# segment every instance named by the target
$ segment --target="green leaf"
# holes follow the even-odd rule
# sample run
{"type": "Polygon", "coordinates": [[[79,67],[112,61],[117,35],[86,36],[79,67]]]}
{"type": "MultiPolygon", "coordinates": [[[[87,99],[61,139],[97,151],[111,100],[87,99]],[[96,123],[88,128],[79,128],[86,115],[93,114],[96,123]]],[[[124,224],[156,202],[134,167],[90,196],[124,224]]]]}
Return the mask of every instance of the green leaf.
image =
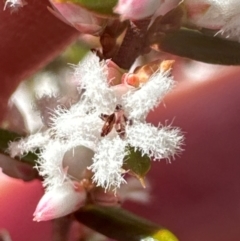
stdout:
{"type": "Polygon", "coordinates": [[[179,30],[169,33],[163,34],[161,33],[157,35],[149,37],[149,41],[153,48],[176,55],[207,63],[215,64],[228,65],[240,65],[240,43],[233,41],[228,40],[217,37],[204,35],[204,34],[198,31],[183,28],[179,30]]]}
{"type": "Polygon", "coordinates": [[[110,238],[120,241],[143,241],[147,240],[162,241],[178,241],[177,237],[173,233],[166,229],[156,224],[144,219],[137,216],[127,211],[120,208],[112,207],[103,207],[91,205],[87,205],[74,214],[76,219],[80,222],[94,230],[110,238]]]}
{"type": "Polygon", "coordinates": [[[113,12],[113,8],[114,8],[118,1],[119,0],[58,0],[58,2],[71,2],[79,5],[84,8],[85,8],[90,11],[94,12],[101,15],[109,15],[116,16],[113,12]]]}
{"type": "Polygon", "coordinates": [[[149,155],[142,155],[141,151],[140,150],[136,150],[132,147],[128,147],[129,153],[129,155],[125,157],[123,168],[123,169],[128,170],[130,170],[130,174],[132,174],[139,178],[142,182],[147,173],[150,169],[151,165],[151,159],[147,156],[149,155]]]}

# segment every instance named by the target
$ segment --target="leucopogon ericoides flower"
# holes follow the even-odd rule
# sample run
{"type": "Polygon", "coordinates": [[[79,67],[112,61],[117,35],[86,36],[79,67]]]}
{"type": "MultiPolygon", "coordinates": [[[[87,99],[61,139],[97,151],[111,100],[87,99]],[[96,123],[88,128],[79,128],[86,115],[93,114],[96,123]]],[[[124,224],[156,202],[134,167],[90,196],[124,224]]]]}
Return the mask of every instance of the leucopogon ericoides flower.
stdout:
{"type": "Polygon", "coordinates": [[[145,118],[150,110],[157,106],[163,98],[174,86],[174,82],[168,70],[164,71],[159,69],[151,76],[148,81],[136,88],[125,83],[111,87],[108,77],[106,62],[99,62],[99,58],[95,54],[91,53],[75,67],[74,78],[78,79],[78,90],[81,96],[79,101],[68,109],[59,106],[55,109],[51,118],[51,127],[44,131],[35,134],[16,142],[10,143],[9,150],[12,156],[20,156],[30,151],[36,152],[38,150],[37,168],[39,172],[44,178],[43,184],[46,188],[46,196],[54,190],[61,190],[61,187],[70,185],[74,181],[81,181],[82,176],[81,171],[91,172],[91,183],[97,187],[116,192],[120,188],[121,184],[126,182],[124,175],[128,170],[124,169],[124,163],[129,158],[129,154],[132,150],[140,152],[142,156],[146,155],[153,160],[170,159],[180,152],[183,140],[183,136],[178,128],[165,127],[160,125],[156,127],[146,122],[145,118]],[[80,167],[78,176],[70,170],[79,168],[80,167]],[[70,152],[75,161],[68,161],[70,152]]]}

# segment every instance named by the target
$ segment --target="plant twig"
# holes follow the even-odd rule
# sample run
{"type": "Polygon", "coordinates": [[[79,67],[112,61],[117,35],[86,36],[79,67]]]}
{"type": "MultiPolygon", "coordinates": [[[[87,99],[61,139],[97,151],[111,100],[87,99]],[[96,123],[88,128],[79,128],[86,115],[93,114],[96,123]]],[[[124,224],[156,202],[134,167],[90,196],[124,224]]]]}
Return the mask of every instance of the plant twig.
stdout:
{"type": "Polygon", "coordinates": [[[70,216],[66,216],[64,217],[63,217],[53,220],[53,241],[68,241],[69,233],[72,222],[72,218],[70,216]]]}
{"type": "Polygon", "coordinates": [[[127,211],[120,208],[110,207],[103,207],[91,205],[87,205],[74,214],[78,221],[96,231],[110,238],[120,241],[124,241],[128,240],[135,241],[145,241],[149,240],[160,241],[178,241],[175,235],[168,230],[160,226],[149,221],[139,217],[127,211]]]}

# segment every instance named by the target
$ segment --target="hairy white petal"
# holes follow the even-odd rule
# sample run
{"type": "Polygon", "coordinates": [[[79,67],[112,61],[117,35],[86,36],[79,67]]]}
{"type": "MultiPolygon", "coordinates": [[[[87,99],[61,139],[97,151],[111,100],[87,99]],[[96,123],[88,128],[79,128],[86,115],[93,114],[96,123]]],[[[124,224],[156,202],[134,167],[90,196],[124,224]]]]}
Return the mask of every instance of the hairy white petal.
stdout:
{"type": "Polygon", "coordinates": [[[173,79],[169,76],[169,72],[164,72],[164,73],[159,70],[150,77],[149,81],[145,84],[138,90],[130,92],[128,92],[124,97],[123,95],[124,100],[124,104],[125,110],[129,113],[129,117],[131,118],[138,119],[145,119],[150,110],[151,110],[159,104],[159,103],[163,98],[172,88],[174,84],[174,83],[173,79]]]}
{"type": "Polygon", "coordinates": [[[113,91],[109,87],[107,77],[107,65],[103,62],[99,62],[99,58],[94,54],[90,53],[79,64],[75,69],[75,78],[79,79],[80,83],[81,89],[84,89],[83,96],[84,101],[86,101],[86,106],[88,102],[94,108],[98,108],[100,112],[106,112],[113,111],[115,107],[115,101],[116,103],[115,97],[113,91]]]}
{"type": "Polygon", "coordinates": [[[58,109],[55,113],[57,114],[52,118],[53,124],[52,131],[56,137],[67,141],[72,144],[72,148],[79,145],[83,145],[93,149],[95,148],[95,144],[100,136],[100,133],[102,125],[102,121],[99,116],[99,113],[95,112],[86,114],[82,105],[78,104],[73,106],[68,110],[58,109]]]}
{"type": "Polygon", "coordinates": [[[39,157],[37,169],[38,169],[40,175],[44,177],[44,180],[43,185],[47,187],[49,191],[57,186],[63,185],[62,184],[67,178],[66,172],[63,168],[62,164],[62,160],[65,153],[69,148],[65,143],[61,143],[60,141],[54,140],[55,141],[51,141],[46,145],[45,145],[40,154],[39,157]]]}
{"type": "Polygon", "coordinates": [[[42,122],[46,127],[50,127],[52,123],[51,122],[51,118],[53,114],[55,109],[56,109],[59,104],[58,102],[60,97],[53,95],[49,94],[51,95],[44,95],[39,98],[36,99],[36,109],[39,110],[42,121],[42,122]]]}
{"type": "Polygon", "coordinates": [[[9,145],[8,149],[10,153],[11,157],[21,156],[29,152],[34,152],[39,148],[40,148],[46,144],[48,142],[49,138],[48,134],[45,132],[41,132],[43,133],[37,133],[26,138],[22,138],[22,139],[16,142],[11,142],[9,145]]]}
{"type": "Polygon", "coordinates": [[[127,131],[127,142],[132,146],[141,150],[143,155],[146,154],[154,159],[161,159],[165,158],[169,160],[181,150],[181,146],[183,142],[183,137],[179,129],[168,127],[155,127],[150,124],[144,123],[136,123],[131,126],[128,126],[127,131]]]}
{"type": "Polygon", "coordinates": [[[120,187],[121,183],[124,183],[125,181],[123,177],[122,168],[124,158],[127,154],[126,149],[125,151],[126,142],[118,137],[112,139],[108,138],[103,138],[99,144],[96,152],[93,158],[93,164],[88,168],[94,172],[93,180],[97,185],[102,187],[106,189],[111,189],[115,190],[120,187]]]}
{"type": "Polygon", "coordinates": [[[226,37],[232,39],[237,39],[235,40],[240,41],[240,24],[239,26],[240,20],[240,14],[237,15],[233,17],[233,18],[224,25],[218,33],[220,33],[226,37]]]}

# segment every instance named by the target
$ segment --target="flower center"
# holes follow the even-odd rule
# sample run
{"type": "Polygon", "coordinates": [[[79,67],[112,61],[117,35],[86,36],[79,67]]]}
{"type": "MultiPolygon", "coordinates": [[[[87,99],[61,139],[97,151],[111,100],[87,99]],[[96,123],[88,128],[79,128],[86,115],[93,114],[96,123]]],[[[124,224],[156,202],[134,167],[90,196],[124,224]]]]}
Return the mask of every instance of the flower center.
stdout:
{"type": "Polygon", "coordinates": [[[126,133],[125,128],[127,124],[127,123],[131,125],[132,123],[132,121],[128,119],[125,115],[122,105],[118,104],[118,106],[117,104],[113,113],[109,115],[105,114],[101,114],[100,117],[105,122],[102,128],[101,135],[103,137],[109,134],[112,130],[114,127],[118,134],[122,139],[125,137],[126,133]]]}

